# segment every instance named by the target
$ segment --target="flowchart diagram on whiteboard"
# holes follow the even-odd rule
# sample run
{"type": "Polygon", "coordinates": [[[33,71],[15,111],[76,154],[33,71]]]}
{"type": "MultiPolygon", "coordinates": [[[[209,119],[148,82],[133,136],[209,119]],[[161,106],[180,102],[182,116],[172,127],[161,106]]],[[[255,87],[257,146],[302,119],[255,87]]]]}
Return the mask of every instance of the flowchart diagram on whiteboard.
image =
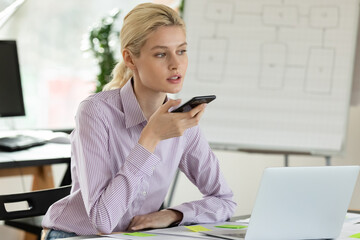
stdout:
{"type": "Polygon", "coordinates": [[[184,100],[196,95],[216,94],[218,99],[209,105],[201,123],[202,128],[211,144],[250,149],[295,151],[330,154],[342,152],[345,142],[355,52],[359,10],[359,0],[221,0],[198,0],[194,1],[186,0],[185,4],[184,17],[187,27],[189,65],[183,90],[180,95],[184,100]]]}

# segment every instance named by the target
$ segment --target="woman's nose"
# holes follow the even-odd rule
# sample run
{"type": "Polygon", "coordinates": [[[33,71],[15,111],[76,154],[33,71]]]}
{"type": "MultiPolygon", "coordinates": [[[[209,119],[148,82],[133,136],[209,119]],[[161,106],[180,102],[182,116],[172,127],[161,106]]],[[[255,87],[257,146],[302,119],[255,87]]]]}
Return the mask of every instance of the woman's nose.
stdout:
{"type": "Polygon", "coordinates": [[[171,56],[171,58],[169,62],[169,69],[171,70],[178,69],[178,68],[180,64],[180,59],[179,61],[178,56],[171,56]]]}

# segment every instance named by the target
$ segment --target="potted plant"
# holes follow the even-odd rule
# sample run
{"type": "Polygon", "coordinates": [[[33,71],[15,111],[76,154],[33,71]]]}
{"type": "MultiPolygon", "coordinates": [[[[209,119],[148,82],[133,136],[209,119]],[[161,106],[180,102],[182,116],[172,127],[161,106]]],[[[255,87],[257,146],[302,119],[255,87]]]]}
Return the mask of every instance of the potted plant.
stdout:
{"type": "Polygon", "coordinates": [[[114,44],[110,44],[114,42],[114,39],[118,40],[119,32],[115,32],[113,29],[113,25],[116,19],[120,13],[120,10],[114,8],[107,16],[103,17],[100,21],[90,28],[89,32],[85,35],[85,39],[83,40],[86,45],[81,48],[85,51],[91,51],[93,55],[97,61],[99,68],[99,72],[97,76],[97,83],[95,92],[99,92],[103,90],[104,85],[108,83],[111,79],[111,73],[116,63],[115,57],[114,44]]]}

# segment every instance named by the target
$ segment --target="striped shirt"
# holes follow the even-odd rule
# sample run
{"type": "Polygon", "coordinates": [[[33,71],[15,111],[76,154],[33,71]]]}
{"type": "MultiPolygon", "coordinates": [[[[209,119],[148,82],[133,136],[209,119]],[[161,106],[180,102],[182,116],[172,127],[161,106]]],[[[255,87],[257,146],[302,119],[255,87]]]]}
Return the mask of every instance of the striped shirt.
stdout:
{"type": "Polygon", "coordinates": [[[84,100],[80,105],[76,117],[76,129],[71,133],[72,155],[71,161],[72,187],[71,194],[55,203],[50,207],[43,220],[43,227],[84,235],[122,231],[126,229],[134,216],[147,214],[158,210],[165,198],[170,185],[178,168],[195,184],[204,196],[201,200],[184,203],[170,208],[183,212],[183,218],[180,224],[217,222],[226,220],[233,215],[236,205],[233,199],[233,194],[220,171],[218,161],[197,125],[185,131],[183,136],[164,140],[158,144],[154,153],[148,151],[138,143],[140,134],[147,122],[137,101],[130,80],[126,85],[120,89],[101,92],[93,95],[84,100]]]}

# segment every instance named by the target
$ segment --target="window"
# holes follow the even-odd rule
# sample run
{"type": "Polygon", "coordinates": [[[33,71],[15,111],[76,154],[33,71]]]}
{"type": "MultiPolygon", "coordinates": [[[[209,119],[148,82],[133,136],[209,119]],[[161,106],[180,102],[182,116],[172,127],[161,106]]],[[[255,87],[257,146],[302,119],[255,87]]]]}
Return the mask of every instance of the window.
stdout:
{"type": "MultiPolygon", "coordinates": [[[[80,48],[83,36],[88,32],[90,27],[113,9],[118,7],[121,11],[119,21],[123,18],[124,14],[136,5],[146,1],[132,0],[110,0],[106,1],[96,0],[89,1],[85,0],[65,0],[61,1],[51,0],[33,0],[24,2],[0,27],[0,39],[15,39],[17,43],[26,113],[26,117],[0,118],[0,129],[53,128],[71,128],[75,126],[74,118],[77,108],[81,100],[94,92],[96,83],[96,76],[98,72],[98,67],[91,54],[87,56],[80,48]]],[[[0,0],[0,16],[9,5],[14,4],[19,1],[0,0]]],[[[120,23],[115,27],[120,29],[120,23]]]]}

